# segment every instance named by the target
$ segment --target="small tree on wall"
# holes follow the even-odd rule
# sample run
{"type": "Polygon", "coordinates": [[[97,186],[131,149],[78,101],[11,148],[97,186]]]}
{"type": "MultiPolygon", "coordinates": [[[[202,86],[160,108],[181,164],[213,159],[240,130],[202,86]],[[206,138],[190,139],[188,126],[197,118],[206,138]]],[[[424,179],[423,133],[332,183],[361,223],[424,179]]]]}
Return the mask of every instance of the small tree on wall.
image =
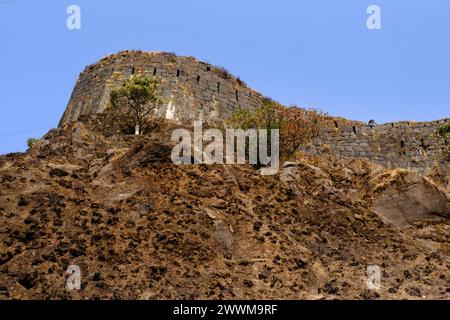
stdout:
{"type": "Polygon", "coordinates": [[[162,104],[162,101],[158,94],[159,81],[153,78],[132,76],[123,81],[122,86],[112,91],[110,97],[111,106],[113,110],[129,115],[132,119],[135,130],[135,134],[137,135],[141,134],[141,129],[144,121],[149,114],[162,104]]]}

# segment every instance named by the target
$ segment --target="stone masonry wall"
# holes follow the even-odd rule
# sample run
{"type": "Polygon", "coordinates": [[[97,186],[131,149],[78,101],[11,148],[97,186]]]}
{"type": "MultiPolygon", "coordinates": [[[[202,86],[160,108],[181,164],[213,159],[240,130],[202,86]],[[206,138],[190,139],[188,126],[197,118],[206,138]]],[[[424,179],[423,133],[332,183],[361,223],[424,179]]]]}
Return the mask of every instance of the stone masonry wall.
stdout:
{"type": "Polygon", "coordinates": [[[254,90],[248,87],[239,79],[231,75],[223,69],[199,61],[192,57],[176,56],[170,53],[131,51],[124,51],[117,54],[111,55],[88,67],[81,73],[66,110],[59,125],[77,120],[80,115],[87,114],[101,113],[108,104],[111,90],[121,85],[122,81],[131,75],[146,75],[158,77],[161,82],[161,94],[165,102],[156,112],[157,116],[180,122],[184,122],[196,119],[202,119],[206,122],[220,120],[230,116],[236,108],[254,109],[262,105],[263,96],[254,90]]]}
{"type": "MultiPolygon", "coordinates": [[[[261,106],[265,98],[261,94],[250,88],[239,79],[231,75],[223,69],[199,61],[192,57],[176,56],[170,53],[133,51],[124,51],[107,57],[88,67],[81,73],[66,110],[59,125],[78,120],[79,115],[101,113],[107,107],[111,90],[120,86],[124,79],[132,75],[148,75],[158,77],[161,82],[161,92],[165,102],[156,112],[157,116],[173,120],[179,123],[186,123],[200,118],[207,122],[219,122],[230,116],[235,109],[240,108],[252,110],[261,106]]],[[[330,126],[324,126],[312,146],[303,150],[314,154],[331,153],[347,157],[364,158],[391,168],[401,167],[424,173],[433,166],[434,158],[440,154],[446,143],[435,131],[450,119],[431,122],[404,122],[384,124],[370,128],[365,124],[338,118],[330,118],[330,126]]]]}
{"type": "Polygon", "coordinates": [[[304,150],[314,154],[331,153],[346,157],[359,158],[367,159],[390,168],[406,168],[421,173],[425,173],[432,168],[436,156],[440,155],[446,143],[442,137],[437,134],[438,128],[450,121],[450,119],[428,122],[405,122],[389,123],[377,126],[372,128],[359,122],[342,121],[335,121],[331,127],[323,128],[319,136],[314,139],[313,146],[304,150]]]}

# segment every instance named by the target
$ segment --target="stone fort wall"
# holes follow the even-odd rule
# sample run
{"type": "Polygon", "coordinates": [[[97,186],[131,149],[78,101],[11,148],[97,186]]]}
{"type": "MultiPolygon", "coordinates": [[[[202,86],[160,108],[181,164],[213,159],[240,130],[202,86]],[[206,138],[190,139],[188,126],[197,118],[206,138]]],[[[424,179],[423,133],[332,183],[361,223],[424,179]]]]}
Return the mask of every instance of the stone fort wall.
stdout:
{"type": "Polygon", "coordinates": [[[340,156],[366,159],[390,168],[406,168],[416,172],[425,173],[432,168],[435,160],[442,152],[445,147],[446,141],[437,132],[440,127],[450,121],[450,118],[437,121],[425,122],[406,122],[387,123],[370,128],[369,126],[359,122],[343,121],[336,120],[329,126],[322,129],[318,137],[314,139],[312,146],[301,150],[314,154],[332,153],[340,156]]]}
{"type": "MultiPolygon", "coordinates": [[[[265,98],[261,94],[250,88],[243,82],[222,69],[189,57],[176,56],[170,53],[134,51],[125,51],[109,56],[94,64],[89,66],[81,73],[65,112],[59,125],[78,120],[79,115],[101,113],[108,104],[111,90],[119,86],[125,78],[134,75],[148,75],[158,77],[161,82],[160,90],[165,102],[156,112],[157,116],[183,123],[202,118],[205,122],[218,122],[228,117],[238,108],[253,110],[261,106],[265,98]]],[[[448,119],[431,122],[401,122],[384,124],[371,128],[364,124],[339,118],[330,118],[329,125],[322,128],[319,136],[315,138],[311,147],[301,149],[314,154],[332,153],[346,157],[364,158],[391,168],[401,167],[424,173],[433,166],[433,161],[442,151],[446,143],[436,132],[439,127],[450,120],[448,119]]]]}
{"type": "Polygon", "coordinates": [[[206,122],[219,121],[230,116],[235,109],[239,108],[254,109],[262,105],[263,96],[249,87],[238,78],[231,75],[223,69],[199,61],[192,57],[176,56],[170,53],[134,51],[124,51],[107,57],[95,64],[89,66],[81,73],[65,112],[59,125],[77,120],[80,115],[87,114],[101,113],[108,104],[111,90],[121,85],[123,80],[132,75],[145,75],[154,76],[160,79],[161,95],[165,103],[156,112],[157,116],[180,122],[184,122],[195,119],[202,119],[206,122]]]}

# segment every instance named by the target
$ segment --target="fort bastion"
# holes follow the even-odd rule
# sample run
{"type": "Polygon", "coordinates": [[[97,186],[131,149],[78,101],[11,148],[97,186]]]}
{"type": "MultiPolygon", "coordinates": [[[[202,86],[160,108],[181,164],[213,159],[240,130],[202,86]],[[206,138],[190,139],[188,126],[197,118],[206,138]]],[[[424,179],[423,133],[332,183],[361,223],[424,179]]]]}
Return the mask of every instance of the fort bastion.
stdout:
{"type": "MultiPolygon", "coordinates": [[[[124,51],[109,56],[88,67],[81,73],[66,109],[60,122],[60,126],[78,119],[80,115],[102,113],[108,105],[110,92],[121,84],[124,79],[132,75],[148,75],[158,77],[161,82],[161,94],[165,103],[156,111],[156,115],[180,123],[184,123],[199,119],[208,122],[219,122],[228,117],[238,108],[253,110],[261,106],[266,98],[261,94],[250,88],[241,80],[223,69],[190,57],[177,56],[171,53],[134,51],[124,51]]],[[[438,128],[449,121],[449,119],[427,122],[415,122],[409,121],[384,124],[372,127],[360,122],[346,121],[336,118],[330,126],[322,128],[319,136],[315,138],[313,144],[302,150],[315,154],[330,152],[345,157],[364,158],[391,168],[405,168],[422,173],[431,169],[436,158],[441,153],[447,142],[437,134],[438,128]]]]}

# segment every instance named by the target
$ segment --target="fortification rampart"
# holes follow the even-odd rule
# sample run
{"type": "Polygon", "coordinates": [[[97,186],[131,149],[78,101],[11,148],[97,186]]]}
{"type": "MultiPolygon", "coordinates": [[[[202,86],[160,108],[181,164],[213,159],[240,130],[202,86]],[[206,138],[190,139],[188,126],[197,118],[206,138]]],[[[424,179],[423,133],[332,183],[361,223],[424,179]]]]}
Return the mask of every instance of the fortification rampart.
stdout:
{"type": "Polygon", "coordinates": [[[450,119],[428,122],[406,122],[389,123],[372,127],[358,122],[342,121],[336,121],[329,127],[323,128],[319,136],[314,139],[312,147],[302,149],[314,154],[333,153],[344,157],[361,158],[367,159],[390,168],[405,168],[422,173],[432,168],[437,156],[441,155],[446,143],[437,132],[441,126],[450,121],[450,119]]]}
{"type": "Polygon", "coordinates": [[[66,110],[59,125],[77,120],[79,115],[101,113],[108,104],[111,90],[119,86],[125,78],[134,75],[146,75],[158,77],[161,82],[160,88],[164,103],[156,112],[157,116],[180,122],[184,122],[195,119],[201,119],[206,122],[217,121],[229,117],[236,108],[254,109],[262,105],[263,96],[249,87],[238,78],[234,77],[225,70],[197,60],[191,57],[176,56],[170,53],[131,51],[126,51],[106,57],[97,63],[87,67],[80,75],[66,110]]]}
{"type": "MultiPolygon", "coordinates": [[[[59,125],[78,120],[80,115],[102,113],[108,105],[111,90],[121,85],[123,80],[132,75],[147,75],[159,78],[161,82],[160,88],[164,103],[156,112],[156,116],[183,123],[199,119],[209,122],[219,122],[227,118],[238,108],[253,110],[261,106],[265,98],[261,94],[250,88],[246,84],[223,69],[197,60],[192,57],[176,56],[170,53],[133,51],[124,51],[107,57],[88,67],[81,73],[66,110],[59,125]]],[[[364,158],[391,168],[399,167],[406,168],[423,173],[432,168],[434,159],[441,153],[446,143],[437,133],[437,129],[450,119],[431,122],[403,122],[383,124],[372,128],[362,123],[332,117],[329,122],[331,126],[324,126],[311,147],[302,149],[314,154],[331,153],[347,157],[364,158]]]]}

